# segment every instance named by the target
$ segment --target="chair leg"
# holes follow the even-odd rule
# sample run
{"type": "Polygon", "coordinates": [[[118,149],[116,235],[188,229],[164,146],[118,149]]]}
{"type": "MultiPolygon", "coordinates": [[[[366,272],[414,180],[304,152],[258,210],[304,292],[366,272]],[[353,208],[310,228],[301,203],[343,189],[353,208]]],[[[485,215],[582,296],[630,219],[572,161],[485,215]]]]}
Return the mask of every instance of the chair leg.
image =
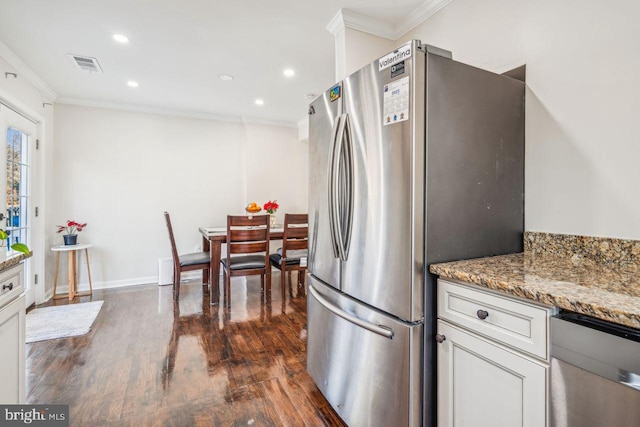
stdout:
{"type": "Polygon", "coordinates": [[[299,286],[303,285],[304,283],[304,271],[305,270],[302,269],[298,270],[298,282],[299,286]]]}
{"type": "Polygon", "coordinates": [[[176,280],[177,270],[175,265],[174,264],[173,270],[172,287],[172,291],[175,298],[176,282],[177,282],[176,280]]]}
{"type": "Polygon", "coordinates": [[[266,287],[267,301],[270,302],[271,300],[271,265],[267,265],[266,272],[265,270],[266,282],[266,287]]]}
{"type": "Polygon", "coordinates": [[[306,269],[303,269],[299,271],[300,276],[300,280],[301,296],[306,297],[306,269]]]}
{"type": "Polygon", "coordinates": [[[225,303],[227,308],[230,308],[230,271],[227,272],[225,268],[224,273],[224,297],[225,303]]]}
{"type": "Polygon", "coordinates": [[[210,268],[207,268],[203,269],[203,287],[204,289],[208,289],[209,280],[210,274],[210,268]]]}
{"type": "Polygon", "coordinates": [[[286,268],[282,267],[280,271],[281,271],[281,294],[282,302],[284,303],[286,299],[286,268]]]}
{"type": "Polygon", "coordinates": [[[174,266],[174,279],[173,277],[174,282],[173,286],[174,294],[174,300],[177,301],[179,300],[180,288],[180,282],[181,272],[179,268],[180,267],[176,268],[174,266]]]}
{"type": "Polygon", "coordinates": [[[290,298],[293,298],[292,285],[293,281],[292,280],[292,274],[291,270],[288,270],[288,274],[289,290],[290,298]]]}
{"type": "Polygon", "coordinates": [[[221,270],[223,275],[222,286],[221,291],[222,289],[223,294],[222,299],[222,306],[226,307],[227,296],[226,283],[226,271],[223,267],[221,270]]]}

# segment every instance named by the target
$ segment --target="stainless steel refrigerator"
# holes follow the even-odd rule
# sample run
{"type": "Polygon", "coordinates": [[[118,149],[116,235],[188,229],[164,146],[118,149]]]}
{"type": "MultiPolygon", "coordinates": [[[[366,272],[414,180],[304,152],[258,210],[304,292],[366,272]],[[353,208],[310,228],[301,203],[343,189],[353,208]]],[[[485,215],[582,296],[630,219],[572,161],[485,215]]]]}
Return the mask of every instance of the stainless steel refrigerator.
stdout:
{"type": "Polygon", "coordinates": [[[337,413],[351,426],[430,426],[435,421],[435,279],[427,272],[430,263],[522,251],[524,212],[524,82],[482,70],[452,60],[449,52],[413,40],[342,80],[314,101],[309,107],[310,181],[309,191],[308,326],[307,370],[337,413]]]}

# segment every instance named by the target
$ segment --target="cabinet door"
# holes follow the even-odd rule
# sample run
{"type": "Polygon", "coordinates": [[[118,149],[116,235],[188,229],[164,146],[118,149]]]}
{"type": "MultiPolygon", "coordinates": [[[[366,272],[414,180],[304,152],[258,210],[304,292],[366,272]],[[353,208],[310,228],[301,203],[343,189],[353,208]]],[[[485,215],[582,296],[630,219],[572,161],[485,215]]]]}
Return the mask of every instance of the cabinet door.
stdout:
{"type": "Polygon", "coordinates": [[[438,427],[444,426],[539,427],[546,425],[546,393],[547,367],[469,332],[438,320],[438,334],[445,337],[445,341],[437,345],[438,371],[438,427]]]}
{"type": "Polygon", "coordinates": [[[13,404],[24,403],[25,399],[25,296],[23,295],[0,310],[0,377],[0,402],[4,404],[13,404]]]}

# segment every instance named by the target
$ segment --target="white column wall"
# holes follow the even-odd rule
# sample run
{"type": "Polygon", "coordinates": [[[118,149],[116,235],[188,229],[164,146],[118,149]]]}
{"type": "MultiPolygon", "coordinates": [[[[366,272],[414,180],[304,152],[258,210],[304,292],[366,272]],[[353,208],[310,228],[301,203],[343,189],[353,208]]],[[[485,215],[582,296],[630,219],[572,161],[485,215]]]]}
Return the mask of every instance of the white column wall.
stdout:
{"type": "Polygon", "coordinates": [[[396,42],[380,37],[350,28],[346,28],[344,40],[345,48],[345,74],[342,78],[349,75],[372,62],[376,59],[388,53],[397,47],[396,42]]]}
{"type": "Polygon", "coordinates": [[[334,33],[335,50],[335,82],[339,81],[343,79],[347,76],[347,63],[346,54],[347,54],[345,41],[346,35],[346,28],[342,27],[334,33]]]}

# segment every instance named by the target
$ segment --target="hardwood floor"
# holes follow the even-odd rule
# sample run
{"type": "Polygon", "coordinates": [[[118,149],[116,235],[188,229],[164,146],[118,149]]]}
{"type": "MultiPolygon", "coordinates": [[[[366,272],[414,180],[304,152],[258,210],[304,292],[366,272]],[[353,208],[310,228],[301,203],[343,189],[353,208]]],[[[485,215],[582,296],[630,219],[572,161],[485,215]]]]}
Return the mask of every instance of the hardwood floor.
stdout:
{"type": "MultiPolygon", "coordinates": [[[[292,289],[295,298],[288,297],[283,312],[278,272],[273,272],[272,303],[262,303],[259,278],[234,278],[232,282],[232,308],[210,307],[208,294],[203,296],[201,283],[182,284],[179,304],[173,304],[171,286],[150,285],[95,291],[93,296],[76,298],[73,303],[104,300],[104,304],[89,334],[82,336],[27,344],[27,403],[42,404],[70,404],[71,426],[252,426],[344,426],[306,372],[306,300],[303,290],[292,289]]],[[[44,305],[62,305],[69,301],[57,300],[44,305]]]]}

